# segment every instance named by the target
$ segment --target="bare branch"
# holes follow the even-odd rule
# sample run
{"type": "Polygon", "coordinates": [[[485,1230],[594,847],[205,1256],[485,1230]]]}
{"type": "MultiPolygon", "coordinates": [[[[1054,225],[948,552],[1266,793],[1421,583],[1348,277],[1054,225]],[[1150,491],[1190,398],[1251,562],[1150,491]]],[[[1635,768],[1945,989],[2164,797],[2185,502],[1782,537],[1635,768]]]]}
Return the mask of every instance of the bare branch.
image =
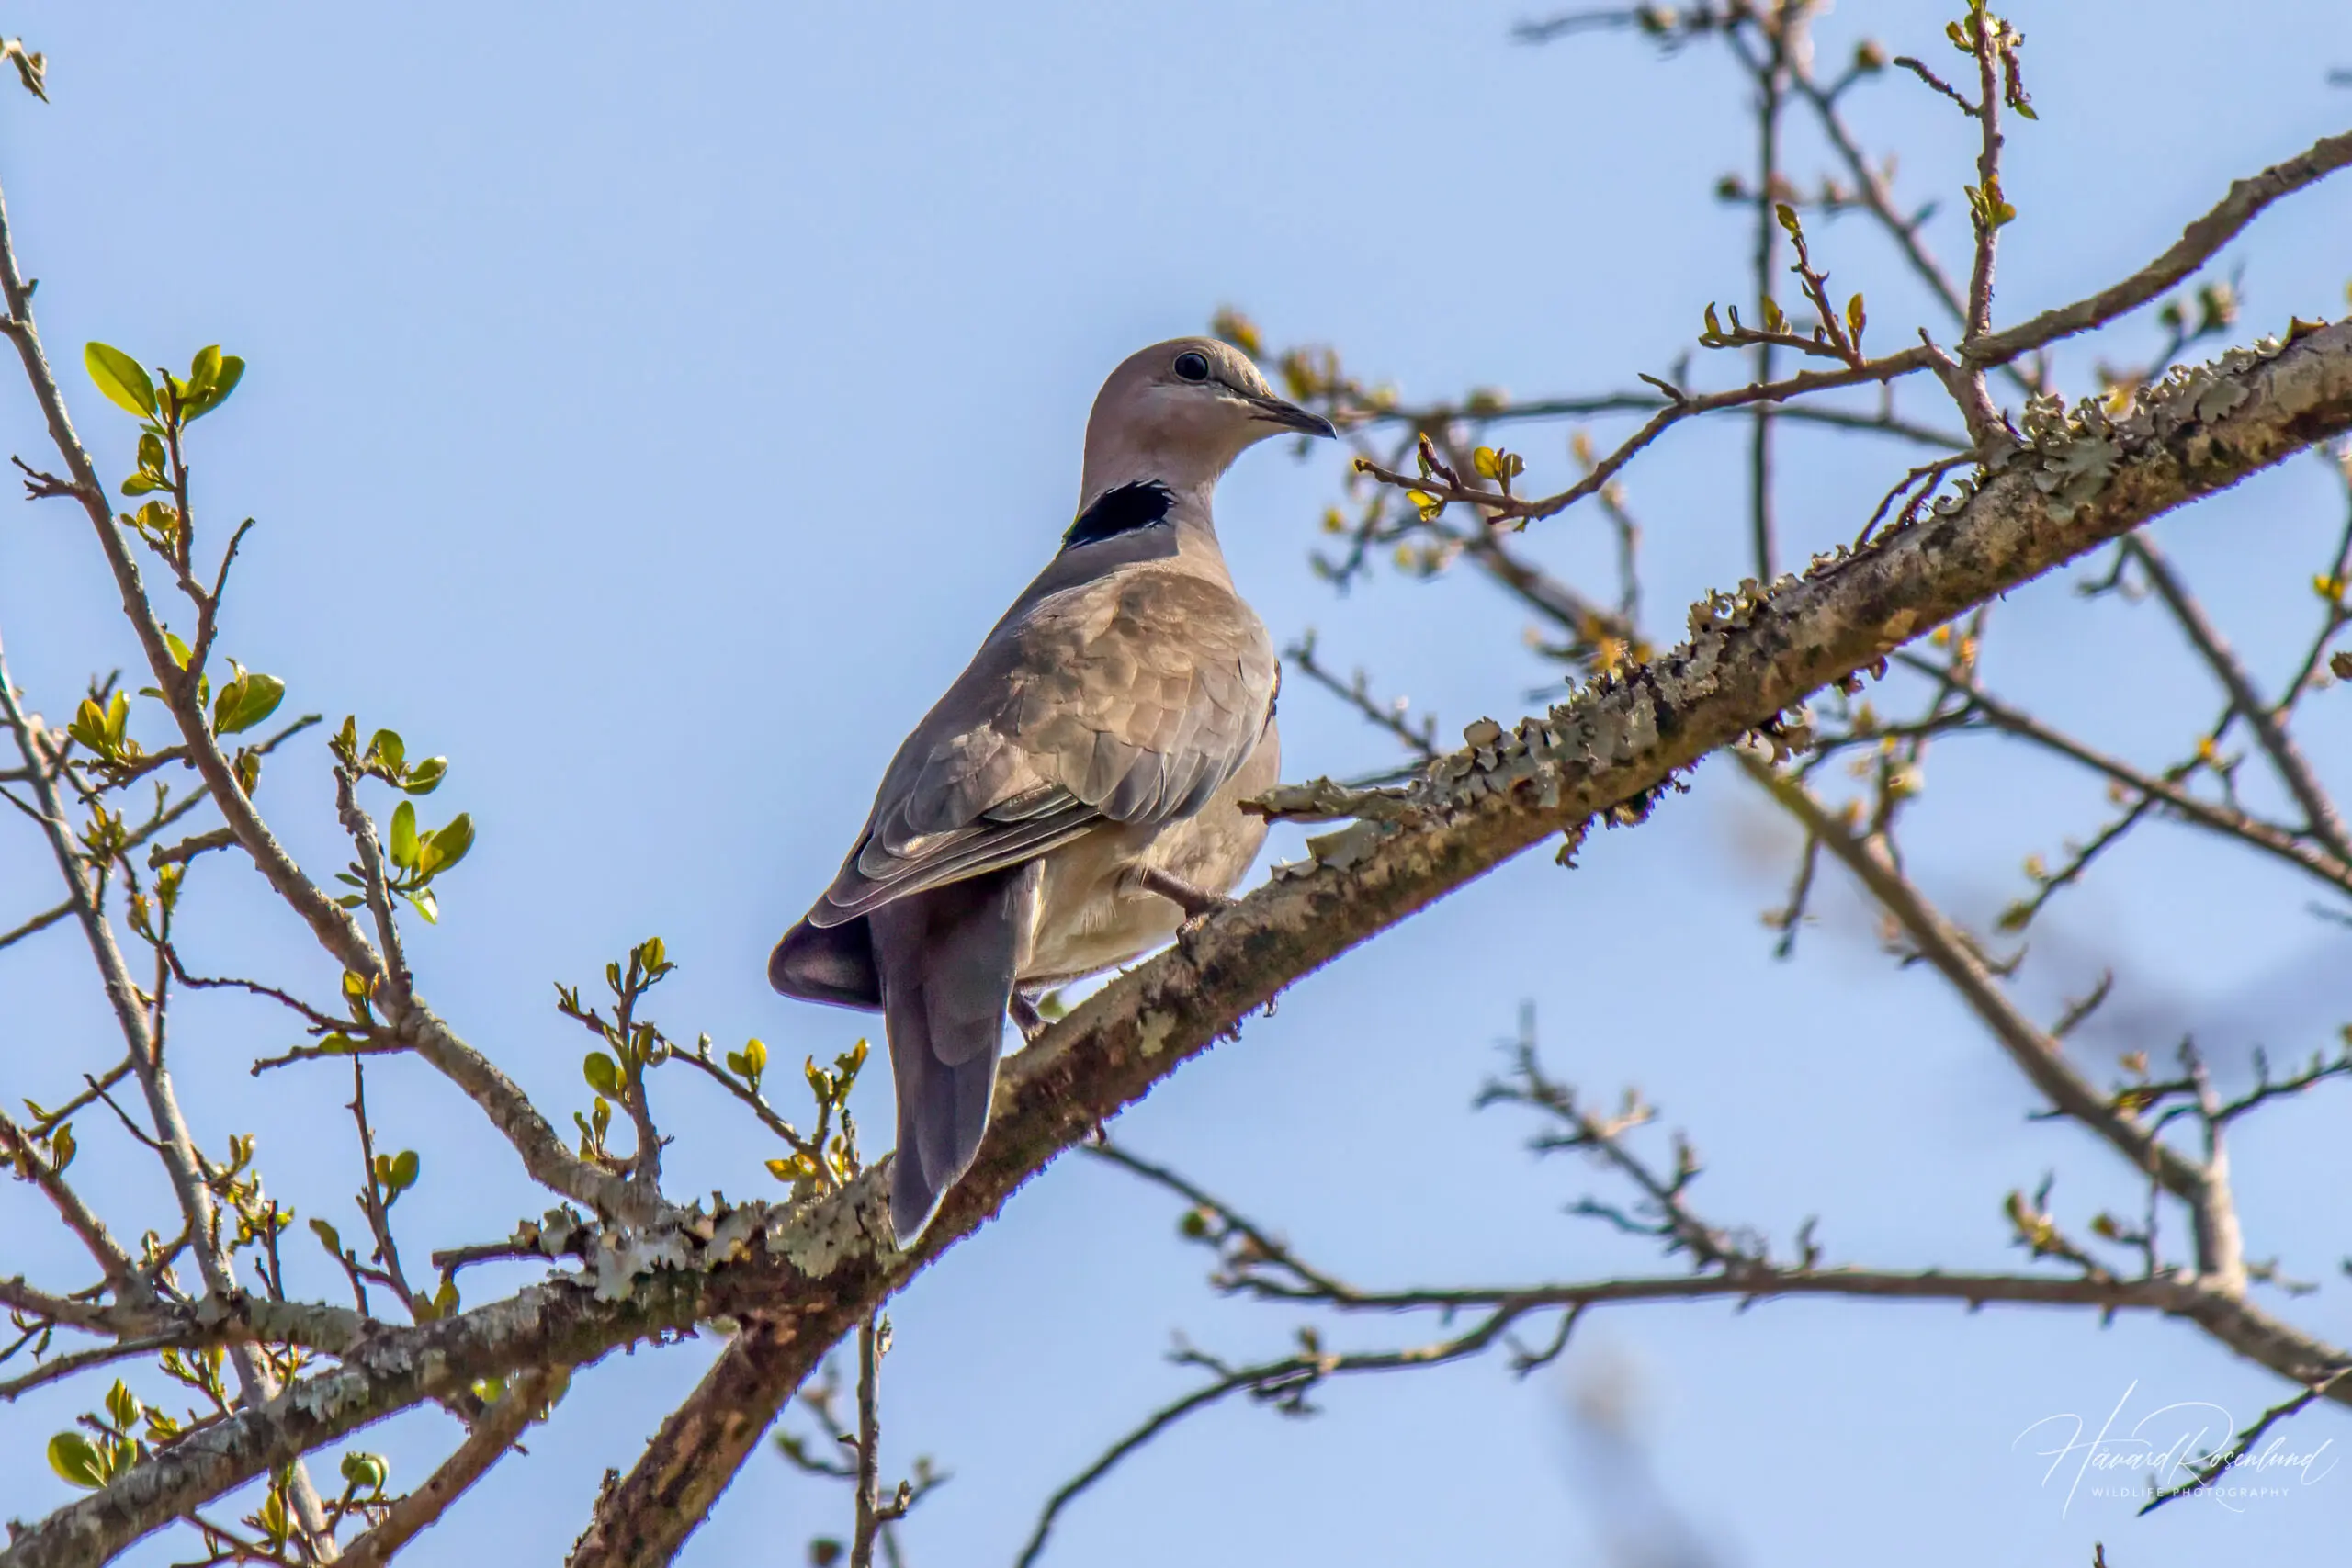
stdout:
{"type": "Polygon", "coordinates": [[[18,926],[0,934],[0,949],[4,949],[42,931],[72,915],[75,911],[70,900],[32,917],[18,926]]]}
{"type": "Polygon", "coordinates": [[[1370,694],[1367,677],[1360,671],[1352,682],[1343,682],[1316,659],[1316,642],[1311,633],[1284,651],[1285,655],[1298,671],[1354,709],[1369,722],[1394,737],[1410,753],[1422,761],[1432,761],[1439,753],[1434,742],[1434,716],[1426,719],[1418,730],[1405,721],[1405,703],[1400,697],[1393,706],[1374,703],[1370,694]]]}
{"type": "Polygon", "coordinates": [[[512,1451],[526,1429],[545,1418],[569,1385],[568,1371],[526,1371],[514,1375],[506,1391],[487,1410],[460,1444],[420,1487],[392,1505],[381,1521],[350,1543],[341,1560],[351,1568],[380,1568],[434,1522],[497,1462],[512,1451]]]}
{"type": "MultiPolygon", "coordinates": [[[[1037,1169],[1308,972],[1532,844],[1664,785],[1670,776],[1926,628],[2352,424],[2352,326],[2306,334],[2271,358],[2227,371],[2246,394],[2217,419],[2187,418],[2168,442],[2123,446],[2104,488],[2061,518],[2026,473],[2005,471],[1953,509],[1774,592],[1699,615],[1691,642],[1521,726],[1482,762],[1476,749],[1448,755],[1433,778],[1397,800],[1422,818],[1351,841],[1341,858],[1281,877],[1202,925],[1194,939],[1119,976],[1005,1066],[989,1138],[911,1256],[888,1247],[883,1167],[775,1222],[762,1254],[708,1274],[688,1268],[651,1272],[616,1302],[558,1282],[356,1347],[343,1368],[305,1382],[303,1395],[239,1415],[30,1527],[0,1559],[6,1568],[65,1568],[112,1551],[223,1490],[384,1413],[518,1365],[578,1365],[616,1344],[725,1314],[747,1324],[716,1365],[686,1427],[664,1427],[632,1474],[602,1499],[578,1564],[662,1562],[755,1446],[759,1433],[829,1346],[910,1275],[977,1226],[1037,1169]]],[[[2182,1287],[2171,1300],[2239,1353],[2305,1381],[2344,1359],[2241,1301],[2182,1287]]]]}
{"type": "Polygon", "coordinates": [[[1944,664],[1905,652],[1896,660],[1967,697],[1969,714],[1993,727],[2060,754],[2165,807],[2183,819],[2211,831],[2234,838],[2311,874],[2338,891],[2352,893],[2352,864],[2298,840],[2293,834],[2226,805],[2201,799],[2178,784],[2144,772],[2083,743],[1989,694],[1971,677],[1964,677],[1944,664]]]}
{"type": "Polygon", "coordinates": [[[1747,751],[1736,752],[1746,772],[1856,875],[1878,902],[1898,919],[1926,958],[1950,982],[2031,1083],[2057,1108],[2111,1145],[2136,1168],[2146,1172],[2171,1192],[2193,1204],[2205,1196],[2206,1172],[2117,1108],[2074,1070],[2057,1043],[2013,1004],[1973,942],[1928,902],[1894,865],[1879,840],[1863,837],[1792,778],[1747,751]]]}
{"type": "Polygon", "coordinates": [[[1016,1562],[1016,1568],[1031,1568],[1044,1551],[1048,1534],[1065,1508],[1125,1459],[1177,1422],[1237,1393],[1247,1391],[1255,1398],[1276,1402],[1300,1400],[1314,1384],[1328,1377],[1436,1366],[1476,1355],[1493,1345],[1527,1308],[1508,1305],[1495,1311],[1465,1333],[1432,1344],[1388,1351],[1340,1354],[1313,1350],[1269,1362],[1232,1369],[1196,1352],[1179,1352],[1178,1361],[1211,1367],[1221,1373],[1215,1381],[1160,1408],[1114,1444],[1092,1465],[1052,1494],[1016,1562]]]}
{"type": "Polygon", "coordinates": [[[132,1260],[110,1235],[102,1220],[87,1206],[23,1130],[4,1112],[0,1112],[0,1154],[21,1179],[38,1187],[89,1252],[109,1283],[134,1299],[145,1293],[132,1260]]]}
{"type": "Polygon", "coordinates": [[[1979,115],[1977,106],[1942,79],[1916,56],[1897,55],[1891,62],[1894,65],[1911,72],[1930,88],[1952,103],[1963,114],[1973,118],[1979,115]]]}
{"type": "Polygon", "coordinates": [[[2204,265],[2270,204],[2352,163],[2352,130],[2321,139],[2303,152],[2246,178],[2235,180],[2217,205],[2188,225],[2179,240],[2140,271],[2086,299],[2044,312],[2007,330],[1978,338],[1962,345],[1962,357],[1972,365],[1988,366],[2007,362],[2030,350],[2109,321],[2155,299],[2204,265]]]}
{"type": "Polygon", "coordinates": [[[1366,458],[1357,458],[1356,470],[1388,484],[1426,493],[1442,502],[1468,503],[1499,519],[1532,521],[1555,515],[1605,486],[1634,457],[1682,419],[1712,412],[1785,400],[1837,388],[1889,381],[1933,367],[1933,350],[1919,347],[1836,371],[1802,371],[1786,378],[1693,397],[1662,409],[1580,479],[1552,497],[1537,499],[1505,498],[1490,491],[1418,476],[1408,476],[1366,458]]]}
{"type": "Polygon", "coordinates": [[[2308,1385],[2301,1393],[2267,1410],[2226,1448],[2194,1467],[2189,1477],[2176,1486],[2154,1492],[2138,1512],[2143,1516],[2180,1496],[2204,1490],[2250,1452],[2254,1444],[2277,1424],[2294,1416],[2317,1400],[2331,1393],[2352,1371],[2352,1361],[2308,1385]]]}
{"type": "Polygon", "coordinates": [[[2339,862],[2352,861],[2352,838],[2332,801],[2276,710],[2260,697],[2247,671],[2154,542],[2145,536],[2134,536],[2125,542],[2125,552],[2138,563],[2183,630],[2224,688],[2233,711],[2247,722],[2290,792],[2307,815],[2310,830],[2339,862]]]}

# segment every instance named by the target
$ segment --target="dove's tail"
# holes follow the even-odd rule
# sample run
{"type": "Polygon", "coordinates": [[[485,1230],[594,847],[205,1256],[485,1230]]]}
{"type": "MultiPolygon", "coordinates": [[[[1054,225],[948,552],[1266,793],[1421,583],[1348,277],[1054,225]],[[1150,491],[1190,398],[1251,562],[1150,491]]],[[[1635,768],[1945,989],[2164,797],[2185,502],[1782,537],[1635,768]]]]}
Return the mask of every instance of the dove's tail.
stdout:
{"type": "Polygon", "coordinates": [[[867,916],[890,1049],[898,1102],[898,1142],[892,1174],[891,1213],[898,1242],[910,1246],[926,1225],[944,1194],[969,1166],[984,1135],[1016,967],[1040,879],[1035,861],[891,900],[867,916]]]}

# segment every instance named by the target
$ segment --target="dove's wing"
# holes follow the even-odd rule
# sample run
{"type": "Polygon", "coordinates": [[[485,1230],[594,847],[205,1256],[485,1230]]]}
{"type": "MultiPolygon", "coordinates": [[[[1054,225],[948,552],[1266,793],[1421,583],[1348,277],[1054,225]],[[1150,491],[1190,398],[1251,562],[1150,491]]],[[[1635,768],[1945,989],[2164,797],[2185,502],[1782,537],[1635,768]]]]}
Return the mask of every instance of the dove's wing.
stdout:
{"type": "Polygon", "coordinates": [[[901,897],[1037,858],[1105,821],[1145,824],[1193,815],[1247,760],[1267,724],[1275,684],[1276,660],[1264,626],[1229,587],[1170,561],[1145,562],[1045,596],[1001,626],[902,747],[887,773],[865,830],[808,921],[818,927],[842,924],[901,897]]]}

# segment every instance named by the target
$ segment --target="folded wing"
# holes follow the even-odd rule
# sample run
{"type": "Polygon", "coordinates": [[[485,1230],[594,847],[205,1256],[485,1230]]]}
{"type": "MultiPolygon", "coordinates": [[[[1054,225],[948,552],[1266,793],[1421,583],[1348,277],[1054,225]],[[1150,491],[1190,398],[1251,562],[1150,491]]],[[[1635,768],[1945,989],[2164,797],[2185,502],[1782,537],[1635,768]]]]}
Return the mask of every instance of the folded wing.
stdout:
{"type": "Polygon", "coordinates": [[[1275,659],[1262,625],[1227,586],[1192,573],[1156,566],[1125,571],[1053,593],[1000,628],[901,748],[886,774],[865,831],[808,922],[820,928],[842,924],[911,893],[974,877],[1040,856],[1105,821],[1145,824],[1193,815],[1246,761],[1266,726],[1274,685],[1275,659]]]}

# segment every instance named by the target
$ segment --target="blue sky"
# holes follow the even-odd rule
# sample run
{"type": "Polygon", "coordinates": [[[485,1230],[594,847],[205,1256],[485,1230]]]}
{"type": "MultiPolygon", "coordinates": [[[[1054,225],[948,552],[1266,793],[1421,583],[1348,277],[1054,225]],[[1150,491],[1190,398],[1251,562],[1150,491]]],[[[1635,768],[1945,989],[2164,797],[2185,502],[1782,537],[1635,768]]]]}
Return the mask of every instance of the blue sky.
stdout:
{"type": "MultiPolygon", "coordinates": [[[[888,753],[1053,545],[1072,507],[1084,411],[1110,365],[1232,304],[1417,395],[1615,389],[1689,347],[1704,303],[1744,294],[1744,219],[1706,194],[1747,152],[1740,93],[1707,50],[1668,63],[1623,36],[1529,51],[1508,41],[1515,6],[1360,4],[864,8],[403,7],[396,22],[343,8],[29,6],[9,21],[51,57],[53,106],[0,101],[0,174],[54,358],[100,336],[155,362],[217,340],[253,366],[232,408],[201,428],[199,506],[256,519],[221,649],[289,680],[288,708],[392,725],[454,764],[436,807],[473,812],[481,840],[412,950],[427,996],[561,1117],[584,1104],[580,1036],[548,997],[653,931],[684,966],[658,997],[672,1032],[829,1056],[866,1021],[773,998],[761,963],[836,864],[888,753]]],[[[1793,842],[1717,768],[1642,829],[1598,836],[1571,874],[1531,855],[1301,986],[1117,1126],[1365,1283],[1577,1277],[1655,1267],[1640,1248],[1559,1213],[1595,1176],[1521,1153],[1519,1124],[1467,1102],[1530,999],[1555,1068],[1600,1096],[1636,1080],[1709,1157],[1709,1213],[1786,1235],[1815,1213],[1833,1259],[1889,1266],[2007,1264],[2000,1195],[2054,1168],[2073,1213],[2133,1201],[2130,1183],[2080,1135],[2024,1119],[2025,1089],[1928,976],[1894,970],[1842,887],[1787,965],[1756,919],[1780,896],[1793,842]]],[[[1358,1562],[1593,1562],[1609,1521],[1563,1414],[1577,1380],[1633,1368],[1638,1424],[1661,1484],[1724,1563],[2084,1564],[2099,1539],[2119,1568],[2322,1555],[2352,1475],[2236,1513],[2064,1502],[2012,1439],[2054,1412],[2211,1399],[2244,1420],[2279,1391],[2177,1326],[2009,1311],[1784,1303],[1602,1314],[1560,1369],[1518,1384],[1495,1362],[1332,1390],[1313,1423],[1237,1406],[1198,1419],[1077,1506],[1050,1560],[1175,1565],[1213,1554],[1358,1562]]],[[[1186,1380],[1159,1359],[1172,1329],[1236,1354],[1277,1349],[1295,1320],[1208,1298],[1168,1204],[1116,1172],[1066,1161],[894,1307],[888,1462],[927,1450],[956,1475],[908,1527],[919,1565],[1009,1562],[1045,1495],[1186,1380]]],[[[2040,123],[2013,133],[2000,307],[2012,319],[2136,267],[2228,183],[2345,125],[2352,36],[2336,6],[2082,0],[2019,8],[2040,123]]],[[[2188,1027],[2233,1065],[2255,1041],[2308,1053],[2345,1021],[2330,933],[2271,871],[2175,835],[2136,845],[2061,911],[2025,974],[2049,1009],[2113,962],[2160,1052],[2188,1027]]],[[[1339,600],[1304,568],[1338,459],[1250,456],[1218,502],[1235,573],[1270,624],[1456,724],[1521,712],[1542,680],[1513,609],[1474,581],[1384,579],[1339,600]]],[[[2117,749],[2162,761],[2211,716],[2213,696],[2146,609],[2082,604],[2052,581],[2002,608],[1992,676],[2117,749]]],[[[556,1561],[594,1491],[699,1373],[707,1345],[615,1358],[583,1376],[550,1426],[418,1549],[416,1562],[556,1561]]],[[[345,1219],[356,1160],[336,1075],[244,1076],[289,1033],[269,1011],[210,999],[175,1025],[180,1087],[201,1137],[256,1130],[272,1190],[345,1219]]],[[[2341,489],[2309,459],[2164,526],[2233,635],[2273,677],[2312,620],[2306,581],[2342,515],[2341,489]]],[[[1914,866],[1931,889],[1980,918],[2016,894],[2018,861],[2099,819],[2098,791],[1975,740],[1935,753],[1914,866]]],[[[134,660],[92,544],[61,508],[0,520],[0,637],[37,705],[62,716],[89,673],[134,660]]],[[[375,1075],[379,1120],[425,1168],[401,1214],[410,1252],[500,1235],[545,1203],[456,1094],[413,1066],[375,1075]]],[[[2332,1285],[2297,1316],[2345,1343],[2342,1100],[2322,1095],[2256,1127],[2237,1157],[2254,1247],[2332,1285]]],[[[1679,431],[1631,474],[1654,625],[1743,574],[1736,428],[1679,431]]],[[[50,1098],[112,1058],[87,961],[64,931],[0,955],[11,1093],[50,1098]]],[[[2238,245],[2252,332],[2344,309],[2352,186],[2289,200],[2238,245]]],[[[191,885],[191,960],[331,990],[331,968],[224,856],[191,885]]],[[[760,1456],[688,1550],[689,1563],[780,1562],[845,1522],[844,1500],[760,1456]]],[[[1968,127],[1914,85],[1889,76],[1854,102],[1954,255],[1968,127]]],[[[1781,508],[1792,549],[1844,539],[1912,455],[1793,435],[1781,508]]],[[[685,1083],[661,1087],[678,1188],[766,1191],[755,1129],[685,1083]]],[[[340,864],[321,747],[273,761],[261,799],[306,866],[340,864]]],[[[1889,338],[1933,319],[1860,223],[1828,226],[1816,249],[1889,338]]],[[[37,1517],[64,1496],[36,1454],[72,1405],[40,1397],[1,1417],[0,1517],[37,1517]]],[[[1387,762],[1377,736],[1301,685],[1283,712],[1294,776],[1387,762]]],[[[1841,56],[1865,21],[1898,50],[1940,51],[1941,8],[1890,2],[1831,16],[1822,48],[1841,56]]],[[[93,1124],[85,1161],[102,1192],[162,1225],[160,1184],[93,1124]]],[[[0,832],[0,926],[52,897],[28,835],[0,832]]],[[[68,1262],[19,1187],[0,1189],[9,1271],[68,1262]]],[[[453,1434],[424,1415],[369,1435],[413,1482],[453,1434]]],[[[1530,541],[1565,572],[1605,559],[1595,520],[1572,513],[1530,541]]],[[[80,423],[109,469],[129,467],[130,427],[74,378],[80,423]]],[[[2322,766],[2352,778],[2352,709],[2336,692],[2312,716],[2322,766]]],[[[0,392],[0,435],[31,457],[40,428],[23,392],[0,392]]],[[[1539,479],[1566,466],[1551,431],[1528,445],[1539,479]]],[[[2296,1439],[2335,1441],[2340,1416],[2315,1412],[2296,1439]]],[[[1424,1331],[1362,1322],[1351,1344],[1424,1331]]]]}

